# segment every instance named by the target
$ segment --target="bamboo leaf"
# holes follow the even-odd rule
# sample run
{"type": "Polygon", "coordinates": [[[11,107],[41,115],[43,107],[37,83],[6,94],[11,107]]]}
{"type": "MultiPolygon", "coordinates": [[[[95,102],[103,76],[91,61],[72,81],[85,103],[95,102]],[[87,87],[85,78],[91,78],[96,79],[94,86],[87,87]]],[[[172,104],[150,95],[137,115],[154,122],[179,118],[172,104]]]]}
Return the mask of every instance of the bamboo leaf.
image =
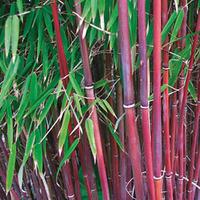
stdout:
{"type": "Polygon", "coordinates": [[[173,43],[175,40],[177,35],[182,23],[184,15],[184,11],[181,9],[178,14],[174,27],[171,35],[170,42],[171,43],[173,43]]]}
{"type": "MultiPolygon", "coordinates": [[[[23,11],[23,4],[22,0],[17,0],[17,5],[19,13],[22,13],[23,11]]],[[[20,15],[21,20],[23,23],[23,15],[20,15]]]]}
{"type": "Polygon", "coordinates": [[[12,184],[14,173],[15,168],[16,156],[16,144],[15,142],[12,146],[12,150],[11,150],[8,162],[7,170],[6,175],[6,193],[8,193],[10,191],[12,184]]]}
{"type": "Polygon", "coordinates": [[[60,163],[56,174],[56,180],[59,173],[59,171],[60,171],[62,167],[69,158],[71,154],[75,149],[77,146],[79,142],[79,138],[77,138],[67,150],[64,154],[64,157],[60,163]]]}
{"type": "Polygon", "coordinates": [[[15,63],[14,63],[11,61],[8,68],[7,72],[6,72],[4,80],[1,88],[0,99],[0,107],[1,107],[4,100],[5,99],[8,92],[16,75],[17,70],[18,68],[19,62],[19,58],[18,56],[15,63]]]}
{"type": "Polygon", "coordinates": [[[12,52],[13,60],[15,61],[17,49],[18,48],[19,34],[19,19],[15,14],[12,19],[12,27],[11,42],[12,52]]]}
{"type": "Polygon", "coordinates": [[[49,35],[52,40],[53,38],[54,33],[53,35],[53,29],[52,22],[50,16],[50,15],[43,11],[44,21],[49,35]]]}
{"type": "Polygon", "coordinates": [[[7,120],[6,120],[7,122],[7,129],[8,145],[9,149],[11,152],[13,141],[13,125],[12,112],[11,105],[9,101],[7,101],[6,106],[7,104],[6,108],[7,106],[7,118],[6,116],[7,120]]]}
{"type": "Polygon", "coordinates": [[[33,131],[29,136],[27,140],[25,151],[23,159],[22,164],[20,167],[18,174],[18,180],[20,189],[22,189],[23,175],[23,170],[26,163],[31,153],[31,151],[33,148],[33,147],[35,140],[35,134],[33,131]]]}
{"type": "Polygon", "coordinates": [[[197,95],[196,90],[192,82],[190,80],[189,85],[188,89],[189,91],[189,92],[195,102],[197,99],[197,95]]]}
{"type": "Polygon", "coordinates": [[[42,111],[39,117],[39,123],[38,121],[39,125],[38,123],[39,126],[46,117],[52,105],[55,98],[53,95],[48,98],[43,110],[42,111]]]}
{"type": "Polygon", "coordinates": [[[34,16],[34,11],[31,11],[27,16],[25,26],[23,32],[23,36],[25,39],[27,35],[30,31],[31,27],[33,23],[34,18],[35,14],[34,16]]]}
{"type": "Polygon", "coordinates": [[[164,42],[167,36],[168,35],[171,28],[177,17],[177,13],[175,12],[173,12],[170,17],[163,29],[162,32],[162,44],[164,42]]]}
{"type": "Polygon", "coordinates": [[[43,167],[43,158],[42,147],[42,143],[40,143],[41,135],[40,131],[38,130],[40,129],[36,129],[35,132],[35,146],[33,150],[33,156],[35,163],[36,166],[38,167],[39,173],[42,173],[43,167]]]}
{"type": "Polygon", "coordinates": [[[103,102],[110,113],[116,118],[117,118],[112,107],[110,105],[106,100],[103,100],[103,102]]]}
{"type": "Polygon", "coordinates": [[[66,109],[63,119],[62,125],[60,130],[59,137],[58,148],[59,146],[59,152],[60,156],[63,148],[64,143],[65,143],[68,131],[68,127],[70,120],[70,113],[69,109],[66,109]]]}
{"type": "Polygon", "coordinates": [[[97,1],[98,0],[91,0],[91,11],[93,20],[93,22],[96,16],[98,6],[97,1]]]}
{"type": "Polygon", "coordinates": [[[110,17],[109,16],[109,20],[107,24],[107,29],[109,30],[115,22],[117,20],[118,14],[118,5],[117,3],[112,11],[112,13],[110,17]]]}
{"type": "Polygon", "coordinates": [[[72,86],[76,93],[80,96],[84,96],[80,86],[80,83],[79,85],[75,77],[74,73],[70,73],[69,75],[70,81],[72,85],[72,86]]]}
{"type": "Polygon", "coordinates": [[[88,139],[92,153],[93,154],[94,162],[96,162],[96,153],[97,155],[95,140],[94,135],[94,131],[93,122],[92,120],[88,118],[87,120],[86,118],[85,125],[86,131],[88,139]]]}
{"type": "Polygon", "coordinates": [[[119,137],[114,130],[114,129],[110,123],[108,126],[111,133],[114,139],[118,145],[121,150],[124,151],[124,147],[120,139],[119,138],[119,137]]]}
{"type": "Polygon", "coordinates": [[[83,115],[81,107],[80,102],[78,95],[74,94],[74,102],[79,113],[82,118],[83,115]]]}
{"type": "Polygon", "coordinates": [[[11,41],[12,27],[12,18],[13,17],[9,16],[6,21],[5,26],[5,53],[7,58],[9,53],[11,41]]]}
{"type": "Polygon", "coordinates": [[[22,118],[26,108],[28,104],[28,91],[31,78],[31,76],[28,76],[27,80],[26,81],[25,85],[23,89],[23,94],[22,98],[20,102],[20,104],[16,117],[17,122],[19,122],[22,118]]]}

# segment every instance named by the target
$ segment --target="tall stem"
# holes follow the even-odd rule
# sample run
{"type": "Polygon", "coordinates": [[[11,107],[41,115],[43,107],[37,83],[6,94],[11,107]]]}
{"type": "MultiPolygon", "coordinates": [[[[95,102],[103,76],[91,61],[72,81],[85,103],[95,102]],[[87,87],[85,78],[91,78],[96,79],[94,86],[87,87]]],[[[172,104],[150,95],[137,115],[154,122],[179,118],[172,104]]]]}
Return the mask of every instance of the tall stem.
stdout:
{"type": "MultiPolygon", "coordinates": [[[[93,105],[91,109],[91,118],[93,122],[95,140],[97,152],[97,161],[99,172],[100,178],[103,194],[103,196],[105,200],[109,200],[110,199],[109,195],[109,191],[107,179],[106,170],[105,165],[103,152],[99,125],[96,107],[93,105]]],[[[85,84],[86,94],[88,98],[88,102],[90,105],[94,103],[95,99],[93,84],[92,76],[90,68],[89,58],[87,46],[86,41],[86,39],[82,37],[83,33],[84,23],[80,26],[79,33],[79,37],[81,53],[83,62],[83,66],[85,79],[84,78],[85,84]]],[[[77,13],[77,14],[81,16],[82,11],[81,10],[81,6],[79,1],[75,1],[75,9],[77,13]]],[[[78,26],[81,20],[77,17],[76,16],[77,24],[78,26]]]]}
{"type": "MultiPolygon", "coordinates": [[[[169,94],[168,87],[167,87],[164,92],[163,103],[163,113],[164,133],[165,151],[165,157],[166,173],[167,195],[168,199],[173,199],[172,177],[171,161],[170,152],[170,144],[169,125],[169,94]]],[[[169,41],[168,36],[164,42],[165,47],[163,49],[163,68],[164,72],[163,77],[163,84],[164,84],[168,85],[169,69],[169,53],[168,55],[169,49],[169,45],[167,45],[168,41],[169,41]]],[[[162,0],[162,28],[164,28],[164,27],[168,21],[168,1],[166,0],[162,0]]]]}
{"type": "Polygon", "coordinates": [[[153,107],[153,116],[152,127],[154,142],[153,141],[154,149],[153,155],[154,169],[154,178],[156,190],[156,197],[157,199],[161,199],[162,186],[162,177],[161,173],[162,165],[162,140],[161,119],[161,90],[160,92],[161,84],[161,0],[154,0],[153,3],[153,15],[154,19],[153,30],[154,32],[153,37],[154,41],[153,62],[153,92],[154,96],[153,107]]]}
{"type": "Polygon", "coordinates": [[[138,2],[138,28],[139,42],[140,62],[140,99],[141,103],[142,121],[142,129],[144,144],[144,150],[146,165],[146,170],[148,187],[149,195],[151,200],[155,199],[155,190],[153,178],[153,163],[152,154],[151,141],[150,124],[149,113],[148,92],[148,72],[147,65],[146,44],[146,23],[145,4],[145,0],[141,0],[139,1],[138,2]]]}
{"type": "Polygon", "coordinates": [[[136,198],[139,199],[144,200],[143,181],[141,170],[141,153],[139,140],[136,123],[135,120],[134,97],[133,90],[133,82],[132,71],[131,58],[130,45],[129,36],[128,15],[127,0],[118,0],[119,25],[119,37],[121,57],[123,76],[124,104],[125,111],[126,115],[126,131],[128,132],[130,160],[131,160],[134,177],[134,181],[136,194],[136,198]]]}

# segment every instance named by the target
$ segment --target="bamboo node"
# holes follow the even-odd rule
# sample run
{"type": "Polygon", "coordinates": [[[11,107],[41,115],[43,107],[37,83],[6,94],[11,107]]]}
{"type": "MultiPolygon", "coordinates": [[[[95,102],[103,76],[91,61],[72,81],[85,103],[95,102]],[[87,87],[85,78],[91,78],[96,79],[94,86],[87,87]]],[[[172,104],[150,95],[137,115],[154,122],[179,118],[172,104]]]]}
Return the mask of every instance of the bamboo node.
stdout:
{"type": "Polygon", "coordinates": [[[171,175],[166,175],[165,178],[167,179],[171,179],[172,178],[172,174],[174,173],[169,174],[171,175]]]}
{"type": "Polygon", "coordinates": [[[75,196],[75,194],[71,195],[68,195],[69,200],[70,198],[74,198],[75,196]]]}
{"type": "Polygon", "coordinates": [[[153,179],[156,180],[161,180],[163,178],[164,174],[163,172],[163,175],[159,176],[160,177],[153,176],[153,179]]]}
{"type": "Polygon", "coordinates": [[[149,108],[149,104],[148,106],[144,106],[140,105],[140,108],[147,109],[149,108]]]}
{"type": "Polygon", "coordinates": [[[95,87],[92,85],[90,86],[85,86],[85,89],[88,90],[93,89],[95,87]]]}
{"type": "Polygon", "coordinates": [[[123,106],[126,110],[126,108],[131,108],[135,107],[135,106],[134,102],[133,104],[127,105],[123,104],[123,106]]]}

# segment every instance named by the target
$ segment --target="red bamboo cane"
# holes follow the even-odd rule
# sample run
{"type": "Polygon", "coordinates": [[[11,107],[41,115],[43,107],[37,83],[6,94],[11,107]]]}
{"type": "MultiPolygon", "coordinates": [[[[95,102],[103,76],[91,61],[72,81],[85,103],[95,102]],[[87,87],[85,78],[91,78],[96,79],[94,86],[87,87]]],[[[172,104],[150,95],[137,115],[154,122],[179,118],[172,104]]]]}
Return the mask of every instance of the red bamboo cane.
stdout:
{"type": "MultiPolygon", "coordinates": [[[[169,199],[173,199],[173,195],[172,178],[171,157],[170,159],[170,144],[169,125],[169,94],[168,87],[167,87],[164,92],[163,101],[163,122],[164,132],[165,152],[165,156],[166,174],[166,178],[167,194],[167,198],[169,199]]],[[[167,45],[168,41],[169,41],[168,36],[164,42],[165,47],[163,49],[163,71],[164,69],[163,78],[163,84],[164,84],[168,85],[169,69],[169,45],[167,45]]],[[[166,0],[162,0],[162,27],[164,28],[168,20],[168,1],[166,0]]]]}
{"type": "MultiPolygon", "coordinates": [[[[67,75],[69,74],[68,72],[67,63],[64,51],[62,40],[60,32],[60,28],[58,14],[58,10],[56,0],[54,0],[51,2],[52,14],[53,14],[54,26],[56,34],[57,47],[58,51],[58,55],[60,74],[64,87],[65,88],[66,88],[68,83],[68,79],[67,75]]],[[[67,190],[68,196],[68,198],[72,199],[75,198],[74,190],[72,181],[71,172],[70,166],[68,162],[67,162],[62,169],[62,174],[65,186],[67,190]]]]}
{"type": "MultiPolygon", "coordinates": [[[[102,148],[102,144],[101,140],[100,131],[97,113],[96,106],[93,105],[90,112],[92,121],[93,121],[94,133],[95,140],[97,152],[97,161],[100,177],[103,195],[104,199],[106,200],[110,199],[109,195],[109,191],[107,178],[105,165],[103,152],[102,148]]],[[[89,58],[87,46],[86,41],[86,39],[82,37],[83,33],[84,23],[80,26],[79,33],[79,37],[81,53],[83,62],[83,66],[85,79],[85,85],[86,93],[88,100],[88,102],[90,105],[94,103],[95,98],[93,84],[92,76],[90,68],[89,58]]],[[[81,16],[82,11],[81,10],[81,6],[79,1],[75,1],[75,9],[78,15],[81,16]]],[[[81,20],[77,17],[76,16],[77,24],[78,26],[81,20]]]]}
{"type": "Polygon", "coordinates": [[[160,92],[161,84],[161,0],[154,0],[153,3],[153,13],[154,21],[153,30],[154,32],[153,37],[154,41],[153,60],[153,95],[154,93],[153,110],[152,128],[153,134],[153,153],[154,173],[154,178],[156,194],[156,199],[161,199],[162,197],[162,176],[161,172],[162,168],[162,139],[161,118],[161,90],[160,92]]]}
{"type": "Polygon", "coordinates": [[[130,47],[129,34],[128,19],[128,15],[127,0],[118,0],[119,27],[119,38],[121,55],[121,59],[123,70],[123,79],[124,101],[124,107],[126,115],[126,130],[128,134],[129,144],[129,151],[134,177],[134,181],[136,194],[136,198],[143,200],[144,198],[143,184],[143,180],[141,170],[141,153],[139,140],[136,123],[135,120],[134,97],[133,90],[133,80],[132,73],[131,56],[130,47]]]}
{"type": "Polygon", "coordinates": [[[146,21],[145,6],[145,0],[141,0],[139,1],[138,2],[138,28],[139,42],[140,62],[140,99],[141,103],[142,121],[142,129],[144,144],[144,151],[146,163],[146,169],[147,181],[148,187],[149,197],[151,200],[155,199],[155,190],[153,178],[153,168],[151,142],[150,124],[149,113],[148,92],[148,72],[147,65],[146,44],[146,24],[145,19],[146,21]]]}

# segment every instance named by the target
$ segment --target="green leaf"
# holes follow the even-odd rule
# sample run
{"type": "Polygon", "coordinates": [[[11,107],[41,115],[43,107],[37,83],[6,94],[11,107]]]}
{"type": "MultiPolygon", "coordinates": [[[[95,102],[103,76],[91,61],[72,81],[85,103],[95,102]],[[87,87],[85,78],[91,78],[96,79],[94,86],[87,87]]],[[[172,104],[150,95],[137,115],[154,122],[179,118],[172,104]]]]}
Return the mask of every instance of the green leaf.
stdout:
{"type": "Polygon", "coordinates": [[[124,147],[118,135],[114,130],[114,129],[110,123],[108,126],[111,133],[114,139],[118,145],[121,150],[124,151],[124,147]]]}
{"type": "Polygon", "coordinates": [[[91,11],[93,20],[93,22],[96,16],[98,6],[97,1],[98,0],[91,0],[91,11]]]}
{"type": "Polygon", "coordinates": [[[112,107],[110,105],[106,100],[103,100],[103,102],[110,113],[116,118],[117,118],[112,107]]]}
{"type": "MultiPolygon", "coordinates": [[[[17,0],[17,5],[19,13],[22,13],[23,11],[23,4],[22,0],[17,0]]],[[[20,16],[22,23],[23,21],[23,16],[22,15],[20,16]]]]}
{"type": "Polygon", "coordinates": [[[60,130],[59,139],[58,145],[59,149],[59,153],[61,154],[63,146],[66,140],[66,138],[68,131],[68,127],[70,120],[70,112],[68,108],[67,108],[64,114],[62,125],[60,130]]]}
{"type": "Polygon", "coordinates": [[[177,17],[177,13],[175,12],[173,12],[170,17],[163,29],[162,32],[162,44],[164,42],[167,36],[168,35],[171,28],[177,17]]]}
{"type": "Polygon", "coordinates": [[[107,24],[107,29],[109,30],[115,22],[117,20],[118,14],[118,5],[117,3],[112,11],[112,13],[110,17],[109,16],[109,20],[107,24]]]}
{"type": "Polygon", "coordinates": [[[15,142],[12,146],[12,150],[11,150],[8,162],[7,170],[6,175],[6,193],[8,193],[10,191],[12,184],[14,173],[15,168],[16,156],[16,144],[15,142]]]}
{"type": "Polygon", "coordinates": [[[36,165],[37,165],[39,172],[40,173],[42,173],[43,167],[43,158],[42,147],[42,143],[40,143],[41,138],[41,134],[38,128],[37,130],[36,128],[35,133],[35,146],[33,150],[33,157],[36,165]]]}
{"type": "Polygon", "coordinates": [[[12,27],[12,18],[13,17],[9,16],[6,21],[5,26],[5,53],[7,58],[9,53],[11,41],[12,27]]]}
{"type": "Polygon", "coordinates": [[[196,90],[192,82],[190,80],[188,88],[189,92],[195,102],[197,99],[197,95],[196,90]]]}
{"type": "Polygon", "coordinates": [[[34,15],[34,11],[31,11],[27,16],[25,26],[23,32],[23,36],[25,39],[27,35],[30,31],[31,27],[33,23],[34,15]]]}
{"type": "Polygon", "coordinates": [[[80,100],[78,96],[79,95],[74,94],[74,102],[79,113],[81,117],[83,116],[82,109],[81,110],[80,100]]]}
{"type": "Polygon", "coordinates": [[[76,81],[75,74],[74,73],[70,73],[69,75],[70,81],[72,85],[72,86],[76,93],[80,96],[84,96],[80,86],[80,84],[78,84],[77,79],[76,81]]]}
{"type": "Polygon", "coordinates": [[[31,151],[33,148],[33,147],[35,140],[35,132],[32,132],[28,137],[27,141],[24,155],[23,159],[22,164],[20,167],[18,174],[18,180],[20,189],[22,189],[23,175],[23,169],[31,153],[31,151]]]}
{"type": "Polygon", "coordinates": [[[46,91],[44,92],[46,93],[42,93],[33,104],[29,109],[25,116],[23,117],[25,117],[32,113],[41,103],[45,101],[47,97],[51,94],[51,91],[52,93],[54,89],[52,89],[54,88],[50,89],[46,91]]]}
{"type": "Polygon", "coordinates": [[[42,122],[46,117],[52,105],[55,98],[53,95],[48,98],[43,110],[42,111],[39,117],[39,124],[38,125],[42,123],[42,122]]]}
{"type": "Polygon", "coordinates": [[[181,27],[184,15],[184,13],[183,9],[181,9],[178,14],[174,27],[173,31],[172,32],[170,40],[170,43],[173,43],[176,39],[176,37],[180,28],[181,27]]]}
{"type": "Polygon", "coordinates": [[[22,0],[17,0],[17,6],[20,14],[21,13],[23,12],[23,4],[22,0]]]}
{"type": "Polygon", "coordinates": [[[92,120],[88,118],[88,119],[85,120],[85,126],[88,139],[92,153],[93,154],[94,162],[96,162],[96,153],[97,155],[95,140],[94,135],[94,131],[93,122],[92,120]]]}
{"type": "Polygon", "coordinates": [[[14,79],[15,78],[19,63],[19,58],[18,56],[15,63],[14,63],[11,61],[8,68],[7,72],[6,72],[4,80],[1,88],[0,99],[0,107],[1,107],[3,102],[6,97],[7,93],[8,93],[14,79]]]}
{"type": "Polygon", "coordinates": [[[7,106],[7,115],[6,119],[7,123],[7,129],[8,145],[9,149],[11,152],[13,141],[13,126],[12,111],[10,101],[7,101],[6,106],[7,104],[6,108],[7,106]]]}
{"type": "Polygon", "coordinates": [[[53,39],[54,32],[53,31],[52,22],[50,16],[50,15],[43,11],[44,21],[48,32],[51,39],[53,39]]]}
{"type": "Polygon", "coordinates": [[[71,154],[75,149],[77,146],[79,142],[79,138],[77,138],[72,144],[69,149],[66,149],[68,150],[64,153],[64,157],[60,163],[56,174],[56,180],[59,173],[60,170],[65,163],[69,158],[71,154]]]}
{"type": "Polygon", "coordinates": [[[15,14],[12,19],[12,27],[11,42],[12,52],[13,60],[15,60],[16,56],[17,48],[18,48],[19,32],[19,19],[15,14]]]}
{"type": "Polygon", "coordinates": [[[28,76],[26,80],[25,86],[23,88],[23,94],[22,98],[20,102],[20,104],[16,117],[17,122],[19,122],[22,118],[26,108],[28,104],[28,91],[31,78],[31,76],[28,76]]]}

